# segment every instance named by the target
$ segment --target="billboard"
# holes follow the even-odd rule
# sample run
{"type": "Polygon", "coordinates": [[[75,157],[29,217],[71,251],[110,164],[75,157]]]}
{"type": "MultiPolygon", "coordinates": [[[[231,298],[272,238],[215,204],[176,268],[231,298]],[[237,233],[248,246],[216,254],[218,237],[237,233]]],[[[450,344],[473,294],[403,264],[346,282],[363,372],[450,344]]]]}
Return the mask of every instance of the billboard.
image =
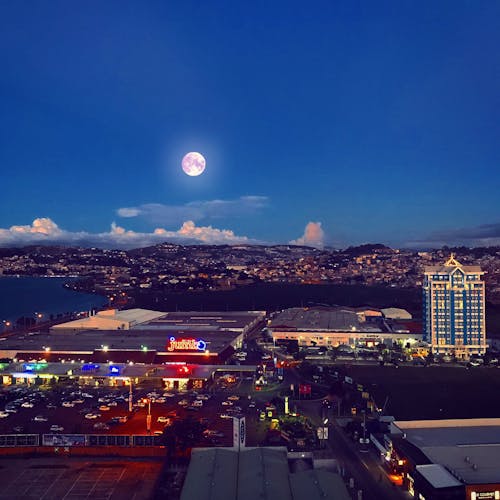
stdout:
{"type": "Polygon", "coordinates": [[[246,424],[245,417],[233,417],[233,448],[238,449],[244,448],[246,444],[246,424]]]}

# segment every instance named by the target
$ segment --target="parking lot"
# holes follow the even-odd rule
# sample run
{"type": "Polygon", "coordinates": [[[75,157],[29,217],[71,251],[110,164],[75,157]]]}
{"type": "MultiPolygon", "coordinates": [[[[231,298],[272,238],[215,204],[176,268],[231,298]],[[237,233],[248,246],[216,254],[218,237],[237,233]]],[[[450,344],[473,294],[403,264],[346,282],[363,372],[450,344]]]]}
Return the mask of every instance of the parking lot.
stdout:
{"type": "Polygon", "coordinates": [[[176,419],[199,419],[210,432],[206,434],[206,442],[200,444],[219,445],[229,445],[231,440],[233,415],[246,415],[249,443],[257,445],[262,438],[262,433],[254,432],[254,428],[260,428],[259,417],[266,404],[251,397],[253,390],[251,377],[220,377],[209,390],[203,392],[175,393],[149,387],[136,387],[133,391],[133,411],[129,413],[129,387],[97,387],[70,385],[47,386],[43,387],[12,386],[3,388],[1,405],[0,434],[42,434],[53,433],[76,434],[114,434],[133,435],[148,434],[147,423],[148,410],[151,415],[150,434],[159,434],[176,419]]]}
{"type": "Polygon", "coordinates": [[[14,459],[0,460],[0,499],[23,499],[66,500],[90,498],[96,500],[121,499],[125,498],[139,500],[150,498],[157,478],[161,468],[161,463],[152,461],[139,461],[86,460],[75,458],[63,462],[48,458],[26,459],[14,459]]]}

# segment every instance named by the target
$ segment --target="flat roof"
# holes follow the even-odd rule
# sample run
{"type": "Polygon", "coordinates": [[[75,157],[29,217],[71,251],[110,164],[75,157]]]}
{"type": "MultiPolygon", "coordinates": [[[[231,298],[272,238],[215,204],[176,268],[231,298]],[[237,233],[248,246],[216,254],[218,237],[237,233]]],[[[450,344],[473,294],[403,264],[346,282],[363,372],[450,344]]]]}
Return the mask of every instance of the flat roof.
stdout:
{"type": "Polygon", "coordinates": [[[470,484],[500,482],[500,418],[485,418],[483,419],[457,419],[410,421],[396,421],[391,424],[391,429],[398,431],[404,437],[403,441],[410,443],[419,450],[432,462],[443,466],[464,482],[470,484]]]}
{"type": "Polygon", "coordinates": [[[96,314],[92,316],[81,318],[68,322],[55,325],[51,328],[55,330],[72,329],[78,329],[99,328],[99,326],[107,322],[126,323],[129,327],[147,322],[155,319],[165,314],[164,312],[150,310],[138,308],[132,308],[134,309],[121,310],[113,309],[100,311],[96,314]]]}
{"type": "Polygon", "coordinates": [[[215,330],[242,330],[249,327],[256,321],[265,316],[265,311],[232,311],[222,312],[216,311],[202,312],[198,311],[188,312],[164,312],[137,308],[121,310],[115,309],[99,311],[96,315],[56,325],[51,328],[57,330],[86,329],[104,329],[111,324],[126,324],[129,329],[166,329],[189,328],[194,330],[205,328],[215,330]]]}
{"type": "Polygon", "coordinates": [[[361,322],[359,316],[355,311],[345,308],[291,308],[278,313],[270,322],[269,328],[278,330],[284,328],[299,330],[316,331],[334,331],[357,332],[381,332],[380,328],[373,327],[371,323],[361,322]]]}
{"type": "Polygon", "coordinates": [[[406,435],[406,439],[419,447],[428,446],[442,446],[462,444],[483,444],[500,443],[500,418],[489,418],[479,419],[456,419],[434,420],[406,421],[394,421],[391,425],[397,428],[406,435]]]}
{"type": "Polygon", "coordinates": [[[439,464],[426,464],[424,465],[417,465],[416,470],[435,488],[446,488],[451,487],[462,486],[462,483],[455,478],[446,468],[439,464]]]}
{"type": "Polygon", "coordinates": [[[181,495],[181,500],[211,500],[216,499],[253,500],[257,498],[278,498],[282,500],[318,500],[322,499],[339,500],[349,500],[349,496],[341,478],[332,472],[321,470],[306,471],[295,474],[289,472],[286,447],[259,448],[244,448],[239,451],[231,448],[193,449],[189,466],[181,495]]]}
{"type": "MultiPolygon", "coordinates": [[[[0,352],[12,351],[23,352],[44,352],[47,347],[52,351],[73,352],[92,352],[96,350],[102,350],[102,346],[107,346],[108,351],[119,350],[142,351],[144,345],[149,351],[166,352],[166,347],[170,335],[174,336],[174,332],[168,332],[160,330],[83,330],[77,331],[47,333],[41,332],[29,335],[23,334],[8,337],[0,346],[0,352]]],[[[181,330],[177,329],[175,333],[175,338],[191,338],[202,339],[206,342],[208,351],[216,353],[222,351],[242,334],[237,331],[192,331],[188,329],[181,330]]]]}
{"type": "Polygon", "coordinates": [[[492,483],[500,483],[500,443],[496,444],[468,445],[424,447],[421,449],[433,462],[441,464],[467,484],[492,483]]]}
{"type": "Polygon", "coordinates": [[[255,321],[264,317],[265,311],[243,311],[221,312],[214,311],[206,312],[192,311],[194,312],[169,312],[160,317],[148,322],[147,325],[138,325],[135,329],[150,328],[160,328],[165,329],[188,328],[193,330],[200,329],[241,330],[249,327],[255,321]]]}

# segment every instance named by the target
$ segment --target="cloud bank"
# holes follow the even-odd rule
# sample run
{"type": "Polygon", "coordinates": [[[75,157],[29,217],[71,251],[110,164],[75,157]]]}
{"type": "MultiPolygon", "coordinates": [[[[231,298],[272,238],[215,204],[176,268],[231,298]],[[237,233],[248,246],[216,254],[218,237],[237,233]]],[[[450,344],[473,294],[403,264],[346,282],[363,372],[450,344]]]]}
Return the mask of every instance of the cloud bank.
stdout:
{"type": "Polygon", "coordinates": [[[290,241],[290,244],[297,245],[309,246],[321,249],[324,247],[324,232],[321,226],[321,222],[310,222],[306,225],[303,236],[295,240],[290,241]]]}
{"type": "Polygon", "coordinates": [[[500,246],[500,222],[493,224],[487,224],[466,228],[461,228],[438,231],[432,233],[422,240],[412,241],[408,242],[405,246],[410,247],[427,247],[458,246],[477,247],[500,246]]]}
{"type": "Polygon", "coordinates": [[[234,200],[220,200],[196,201],[180,205],[168,205],[156,203],[141,204],[137,206],[120,208],[116,210],[117,215],[123,218],[127,218],[140,217],[155,224],[170,225],[175,225],[180,224],[187,220],[194,221],[209,220],[248,215],[253,215],[268,205],[268,198],[264,196],[253,196],[243,196],[234,200]]]}
{"type": "Polygon", "coordinates": [[[184,222],[178,230],[174,231],[158,228],[150,233],[145,233],[128,230],[112,222],[111,231],[102,233],[74,232],[63,230],[53,221],[49,218],[36,218],[31,225],[13,226],[8,229],[0,229],[0,247],[7,247],[45,244],[43,245],[61,244],[59,245],[91,246],[107,248],[138,248],[168,241],[173,243],[184,244],[230,244],[257,243],[245,236],[238,236],[233,231],[226,229],[218,229],[211,226],[198,226],[191,220],[184,222]]]}

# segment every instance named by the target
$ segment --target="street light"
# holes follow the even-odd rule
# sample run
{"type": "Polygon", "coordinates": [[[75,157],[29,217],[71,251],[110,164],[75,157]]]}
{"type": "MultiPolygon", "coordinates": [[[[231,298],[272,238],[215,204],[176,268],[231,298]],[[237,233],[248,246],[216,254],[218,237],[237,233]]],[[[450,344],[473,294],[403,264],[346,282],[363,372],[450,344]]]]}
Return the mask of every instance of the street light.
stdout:
{"type": "Polygon", "coordinates": [[[143,402],[148,404],[148,411],[146,419],[146,429],[148,434],[152,433],[151,432],[151,399],[149,398],[143,398],[143,402]]]}
{"type": "Polygon", "coordinates": [[[133,385],[132,378],[129,378],[129,412],[131,413],[133,410],[133,388],[132,383],[133,385]]]}

